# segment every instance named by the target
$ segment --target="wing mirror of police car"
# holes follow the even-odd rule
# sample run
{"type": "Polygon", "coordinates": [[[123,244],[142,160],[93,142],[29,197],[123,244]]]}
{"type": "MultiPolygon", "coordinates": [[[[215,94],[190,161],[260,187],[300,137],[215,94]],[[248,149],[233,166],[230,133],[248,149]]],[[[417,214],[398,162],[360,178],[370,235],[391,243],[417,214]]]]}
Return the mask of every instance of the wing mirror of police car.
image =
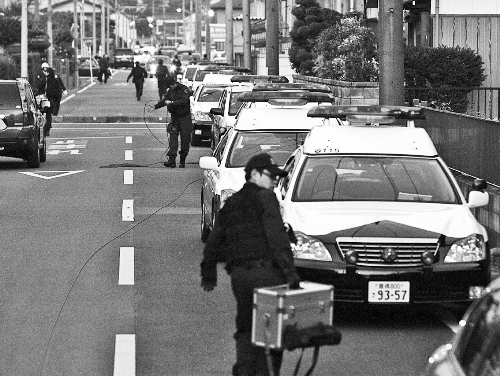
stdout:
{"type": "Polygon", "coordinates": [[[211,170],[217,170],[219,166],[216,158],[211,156],[202,156],[199,161],[199,165],[202,169],[211,170]]]}
{"type": "Polygon", "coordinates": [[[468,200],[468,204],[469,208],[473,208],[482,207],[488,205],[489,201],[489,194],[484,191],[487,187],[487,182],[483,179],[475,179],[473,183],[472,189],[469,194],[468,200]]]}
{"type": "Polygon", "coordinates": [[[223,112],[222,109],[217,107],[218,108],[211,108],[210,110],[210,114],[214,115],[218,115],[223,116],[223,112]]]}

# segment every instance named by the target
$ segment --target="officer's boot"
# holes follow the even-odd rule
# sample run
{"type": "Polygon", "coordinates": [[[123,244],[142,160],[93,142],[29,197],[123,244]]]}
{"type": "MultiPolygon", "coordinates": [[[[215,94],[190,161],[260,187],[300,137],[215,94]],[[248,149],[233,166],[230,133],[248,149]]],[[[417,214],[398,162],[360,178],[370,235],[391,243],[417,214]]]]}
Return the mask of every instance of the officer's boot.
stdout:
{"type": "Polygon", "coordinates": [[[185,155],[181,155],[180,158],[179,168],[185,168],[185,163],[186,157],[185,155]]]}
{"type": "Polygon", "coordinates": [[[166,167],[175,168],[176,166],[176,164],[175,157],[169,157],[169,160],[165,162],[164,161],[164,166],[166,167]]]}

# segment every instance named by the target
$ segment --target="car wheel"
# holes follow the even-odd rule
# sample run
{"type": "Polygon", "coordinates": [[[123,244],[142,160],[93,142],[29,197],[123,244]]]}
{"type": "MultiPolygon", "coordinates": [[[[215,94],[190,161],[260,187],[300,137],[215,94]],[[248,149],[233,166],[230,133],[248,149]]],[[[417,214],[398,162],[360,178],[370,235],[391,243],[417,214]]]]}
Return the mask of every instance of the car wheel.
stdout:
{"type": "Polygon", "coordinates": [[[46,139],[44,138],[43,142],[42,147],[39,152],[40,154],[40,162],[45,162],[46,160],[46,139]]]}
{"type": "Polygon", "coordinates": [[[201,224],[201,240],[204,244],[207,241],[210,233],[210,230],[206,224],[205,217],[205,205],[202,196],[202,202],[201,207],[202,205],[201,224]]]}
{"type": "Polygon", "coordinates": [[[27,160],[27,167],[30,168],[39,168],[40,166],[40,152],[37,139],[36,141],[32,143],[32,146],[28,153],[27,160]]]}

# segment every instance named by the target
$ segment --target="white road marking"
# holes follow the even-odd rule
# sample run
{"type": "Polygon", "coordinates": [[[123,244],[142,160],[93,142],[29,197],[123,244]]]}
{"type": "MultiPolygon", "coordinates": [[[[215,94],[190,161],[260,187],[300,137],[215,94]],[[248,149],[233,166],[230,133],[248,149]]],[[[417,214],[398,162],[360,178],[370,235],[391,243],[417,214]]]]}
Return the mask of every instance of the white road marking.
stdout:
{"type": "Polygon", "coordinates": [[[76,94],[72,94],[70,95],[61,101],[60,104],[62,104],[71,99],[76,96],[74,95],[76,94]]]}
{"type": "Polygon", "coordinates": [[[133,150],[125,150],[125,159],[126,161],[130,161],[133,160],[133,150]]]}
{"type": "Polygon", "coordinates": [[[20,173],[31,176],[44,179],[44,180],[48,180],[61,177],[79,173],[86,171],[84,170],[78,170],[74,171],[44,171],[39,173],[27,172],[20,172],[20,173]],[[42,173],[50,173],[50,174],[54,173],[58,173],[59,174],[49,176],[39,175],[42,173]]]}
{"type": "Polygon", "coordinates": [[[121,285],[134,285],[134,247],[120,247],[119,273],[119,277],[118,284],[121,285]]]}
{"type": "Polygon", "coordinates": [[[128,144],[131,144],[132,142],[132,138],[131,136],[127,136],[126,139],[126,141],[124,141],[128,144]]]}
{"type": "Polygon", "coordinates": [[[85,87],[78,91],[77,92],[78,94],[83,92],[96,84],[96,82],[93,82],[91,83],[85,87]]]}
{"type": "Polygon", "coordinates": [[[132,185],[133,183],[133,170],[124,170],[124,185],[132,185]]]}
{"type": "Polygon", "coordinates": [[[125,199],[123,200],[122,209],[122,221],[134,221],[134,215],[133,206],[134,200],[132,199],[125,199]]]}
{"type": "Polygon", "coordinates": [[[114,365],[113,376],[136,376],[135,346],[135,334],[117,334],[115,342],[115,352],[114,365]]]}

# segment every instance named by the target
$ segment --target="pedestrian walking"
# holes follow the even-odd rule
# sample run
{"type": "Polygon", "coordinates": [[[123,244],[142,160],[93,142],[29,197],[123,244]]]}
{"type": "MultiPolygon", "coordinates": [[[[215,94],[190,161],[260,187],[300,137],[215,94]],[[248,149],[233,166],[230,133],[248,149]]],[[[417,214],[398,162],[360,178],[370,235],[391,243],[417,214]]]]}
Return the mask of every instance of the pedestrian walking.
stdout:
{"type": "Polygon", "coordinates": [[[55,106],[57,99],[61,94],[61,89],[58,81],[55,76],[55,73],[53,69],[49,67],[44,70],[45,80],[39,82],[37,89],[38,89],[39,94],[45,94],[50,103],[50,107],[46,111],[46,116],[45,135],[48,136],[50,135],[50,130],[52,126],[52,116],[55,106]]]}
{"type": "Polygon", "coordinates": [[[181,68],[182,64],[178,56],[179,55],[175,55],[173,61],[172,59],[172,64],[175,68],[174,72],[174,76],[176,76],[182,73],[181,68]]]}
{"type": "Polygon", "coordinates": [[[127,79],[127,82],[129,82],[129,79],[132,78],[132,82],[135,84],[136,94],[137,99],[139,102],[141,98],[143,93],[143,87],[145,79],[149,76],[148,75],[146,71],[143,67],[141,67],[139,62],[136,62],[134,67],[131,71],[127,79]]]}
{"type": "Polygon", "coordinates": [[[104,55],[98,60],[99,66],[98,81],[102,84],[106,84],[109,76],[108,74],[109,72],[109,60],[107,55],[104,55]]]}
{"type": "Polygon", "coordinates": [[[58,95],[56,98],[53,110],[52,109],[52,114],[53,116],[57,116],[59,112],[61,100],[63,95],[67,95],[67,90],[61,77],[57,74],[55,74],[55,77],[59,85],[60,91],[59,89],[58,95]]]}
{"type": "Polygon", "coordinates": [[[167,83],[167,79],[170,75],[170,74],[167,67],[163,64],[163,60],[159,58],[158,63],[158,67],[157,67],[155,75],[157,79],[158,83],[158,87],[159,99],[162,100],[164,95],[167,91],[171,84],[170,80],[169,79],[167,83]],[[168,87],[167,84],[169,81],[170,85],[168,87]]]}
{"type": "Polygon", "coordinates": [[[192,93],[190,89],[176,80],[165,95],[163,99],[156,104],[149,107],[147,111],[151,111],[166,106],[171,115],[170,123],[167,124],[167,132],[169,136],[167,155],[169,159],[164,164],[165,167],[176,168],[176,158],[179,147],[179,135],[181,140],[181,144],[179,152],[180,157],[179,168],[184,168],[186,159],[189,152],[191,138],[191,134],[193,130],[193,125],[191,120],[190,97],[192,93]]]}
{"type": "MultiPolygon", "coordinates": [[[[290,245],[290,239],[285,228],[281,215],[278,201],[273,190],[278,177],[287,175],[286,171],[279,168],[265,152],[254,156],[249,160],[245,168],[246,182],[242,188],[227,199],[220,210],[213,229],[206,243],[201,264],[201,287],[206,291],[212,291],[217,284],[217,263],[225,260],[225,268],[230,277],[232,290],[236,301],[236,330],[234,337],[236,344],[236,360],[232,372],[232,376],[267,376],[271,374],[268,368],[264,347],[253,346],[251,342],[253,294],[255,288],[268,287],[288,283],[291,288],[298,288],[300,280],[295,268],[293,256],[290,245]]],[[[283,356],[283,350],[271,350],[274,375],[279,375],[283,356]]]]}

